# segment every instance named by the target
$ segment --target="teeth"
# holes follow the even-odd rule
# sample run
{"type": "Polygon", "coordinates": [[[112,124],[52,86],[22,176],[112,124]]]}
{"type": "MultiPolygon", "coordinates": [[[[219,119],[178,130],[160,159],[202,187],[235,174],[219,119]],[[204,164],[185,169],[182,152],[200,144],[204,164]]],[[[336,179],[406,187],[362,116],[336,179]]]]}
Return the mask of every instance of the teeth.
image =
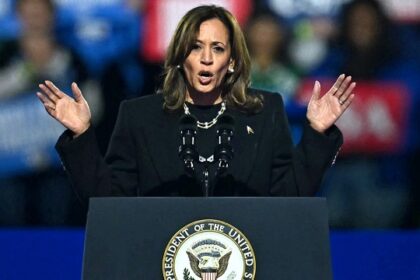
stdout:
{"type": "Polygon", "coordinates": [[[209,72],[202,72],[201,71],[200,76],[208,77],[211,77],[213,75],[209,72]]]}

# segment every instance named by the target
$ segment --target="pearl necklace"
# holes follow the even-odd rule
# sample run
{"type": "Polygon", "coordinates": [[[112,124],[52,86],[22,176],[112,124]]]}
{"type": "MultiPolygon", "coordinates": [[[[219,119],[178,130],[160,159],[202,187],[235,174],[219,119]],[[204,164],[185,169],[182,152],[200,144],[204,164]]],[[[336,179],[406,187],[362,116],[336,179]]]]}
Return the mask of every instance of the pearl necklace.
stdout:
{"type": "MultiPolygon", "coordinates": [[[[217,114],[215,118],[208,122],[201,122],[197,120],[197,127],[201,128],[202,129],[208,129],[217,123],[219,117],[224,113],[226,109],[226,105],[224,101],[221,103],[221,107],[217,114]]],[[[183,106],[185,115],[191,115],[191,114],[187,105],[184,102],[183,106]]]]}

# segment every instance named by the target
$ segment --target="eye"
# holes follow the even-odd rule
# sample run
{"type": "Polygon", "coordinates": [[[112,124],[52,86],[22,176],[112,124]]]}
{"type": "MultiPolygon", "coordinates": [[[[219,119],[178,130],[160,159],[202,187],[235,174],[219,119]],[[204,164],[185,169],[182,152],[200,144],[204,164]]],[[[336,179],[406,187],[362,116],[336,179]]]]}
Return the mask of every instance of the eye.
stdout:
{"type": "Polygon", "coordinates": [[[197,43],[196,43],[192,45],[191,49],[193,50],[197,50],[201,49],[201,46],[197,43]]]}
{"type": "Polygon", "coordinates": [[[221,53],[225,51],[226,50],[222,47],[220,46],[216,46],[212,49],[216,50],[214,51],[217,52],[221,53]]]}

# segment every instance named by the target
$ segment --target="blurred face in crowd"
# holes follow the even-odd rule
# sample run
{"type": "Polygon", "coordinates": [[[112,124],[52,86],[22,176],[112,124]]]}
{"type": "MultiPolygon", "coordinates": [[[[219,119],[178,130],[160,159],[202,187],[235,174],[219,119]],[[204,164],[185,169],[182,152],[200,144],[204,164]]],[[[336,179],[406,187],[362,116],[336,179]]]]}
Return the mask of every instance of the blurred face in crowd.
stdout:
{"type": "Polygon", "coordinates": [[[18,14],[23,26],[24,31],[30,31],[28,30],[39,32],[44,31],[42,32],[49,31],[53,28],[53,9],[49,0],[20,0],[18,3],[18,14]]]}
{"type": "Polygon", "coordinates": [[[272,19],[268,17],[261,17],[251,24],[248,30],[248,39],[250,48],[252,52],[252,55],[258,59],[259,56],[269,57],[273,60],[279,50],[279,48],[282,43],[283,38],[283,34],[282,30],[280,26],[277,22],[272,19]]]}
{"type": "Polygon", "coordinates": [[[231,47],[229,41],[229,33],[226,27],[220,20],[215,18],[203,22],[200,26],[195,43],[192,47],[191,51],[184,62],[183,67],[187,84],[187,100],[194,103],[213,104],[221,102],[221,86],[224,80],[226,74],[231,63],[231,47]]]}
{"type": "Polygon", "coordinates": [[[31,63],[34,71],[42,71],[45,66],[49,63],[54,52],[54,48],[55,46],[52,39],[48,34],[42,33],[30,32],[32,33],[27,33],[21,38],[20,45],[26,60],[31,63]]]}
{"type": "Polygon", "coordinates": [[[355,7],[351,13],[349,19],[349,24],[350,28],[348,36],[353,45],[360,49],[368,49],[371,47],[375,46],[376,40],[378,39],[380,30],[379,21],[378,17],[375,10],[371,6],[361,4],[355,7]]]}

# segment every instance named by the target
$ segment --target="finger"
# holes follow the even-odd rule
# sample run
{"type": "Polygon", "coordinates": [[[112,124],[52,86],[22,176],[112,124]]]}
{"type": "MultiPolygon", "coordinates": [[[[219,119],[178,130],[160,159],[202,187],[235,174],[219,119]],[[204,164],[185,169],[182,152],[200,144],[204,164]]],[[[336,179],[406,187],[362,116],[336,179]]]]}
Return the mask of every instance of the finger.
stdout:
{"type": "Polygon", "coordinates": [[[36,92],[37,96],[41,101],[43,104],[45,109],[48,113],[54,117],[55,117],[56,112],[55,109],[55,104],[50,101],[46,96],[39,92],[36,92]]]}
{"type": "Polygon", "coordinates": [[[45,83],[53,94],[57,96],[59,98],[63,98],[65,95],[62,91],[55,86],[51,81],[47,80],[46,82],[45,80],[45,83]]]}
{"type": "Polygon", "coordinates": [[[80,101],[84,100],[84,98],[80,89],[78,86],[74,81],[71,86],[73,94],[76,101],[76,102],[80,102],[80,101]]]}
{"type": "Polygon", "coordinates": [[[54,118],[55,119],[57,119],[57,113],[55,109],[49,107],[45,107],[44,105],[44,107],[48,114],[54,118]]]}
{"type": "Polygon", "coordinates": [[[342,104],[343,104],[349,97],[352,93],[356,85],[356,83],[354,82],[349,85],[351,86],[348,86],[345,92],[338,98],[341,105],[342,104]]]}
{"type": "Polygon", "coordinates": [[[344,102],[341,106],[342,110],[343,113],[348,107],[349,107],[353,100],[355,96],[355,94],[351,94],[344,102]]]}
{"type": "Polygon", "coordinates": [[[59,98],[45,85],[43,84],[39,84],[39,88],[43,91],[44,96],[48,97],[48,99],[55,103],[56,102],[57,102],[59,98]]]}
{"type": "Polygon", "coordinates": [[[332,87],[329,91],[328,93],[332,94],[334,96],[345,78],[345,75],[343,74],[341,74],[337,79],[333,86],[332,87]]]}
{"type": "Polygon", "coordinates": [[[46,107],[50,107],[55,109],[55,103],[44,94],[40,93],[42,92],[36,92],[37,96],[43,104],[46,107]]]}
{"type": "Polygon", "coordinates": [[[340,99],[345,91],[347,90],[352,79],[352,78],[353,77],[349,76],[345,78],[338,89],[335,94],[336,97],[340,99]]]}
{"type": "Polygon", "coordinates": [[[321,86],[319,82],[320,81],[315,81],[313,89],[313,92],[311,97],[310,102],[313,100],[318,100],[320,98],[321,86]]]}

